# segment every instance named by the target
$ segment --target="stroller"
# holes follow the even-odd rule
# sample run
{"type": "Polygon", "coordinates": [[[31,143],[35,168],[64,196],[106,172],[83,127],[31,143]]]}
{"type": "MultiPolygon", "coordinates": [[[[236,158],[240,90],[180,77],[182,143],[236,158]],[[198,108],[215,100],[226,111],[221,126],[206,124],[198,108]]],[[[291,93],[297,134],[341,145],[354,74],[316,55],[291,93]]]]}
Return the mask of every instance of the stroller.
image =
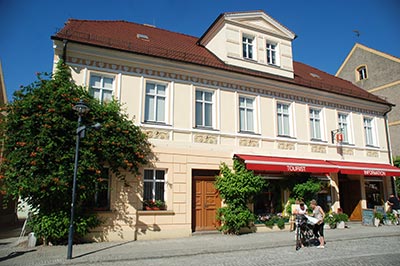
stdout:
{"type": "Polygon", "coordinates": [[[297,215],[295,223],[296,227],[295,231],[296,233],[296,250],[298,250],[302,247],[317,246],[320,244],[318,238],[313,234],[314,223],[304,215],[297,215]]]}

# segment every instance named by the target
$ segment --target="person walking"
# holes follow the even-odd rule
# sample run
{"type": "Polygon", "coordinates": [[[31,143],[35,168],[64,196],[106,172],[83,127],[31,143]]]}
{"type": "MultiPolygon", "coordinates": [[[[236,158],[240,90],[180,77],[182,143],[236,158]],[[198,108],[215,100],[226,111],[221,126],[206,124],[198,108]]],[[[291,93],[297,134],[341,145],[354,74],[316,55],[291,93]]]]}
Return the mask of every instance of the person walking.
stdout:
{"type": "Polygon", "coordinates": [[[324,236],[324,221],[325,213],[322,208],[318,205],[317,204],[316,200],[312,199],[310,203],[310,206],[313,211],[313,215],[318,221],[314,226],[314,227],[313,231],[315,236],[319,238],[320,245],[316,248],[324,248],[325,243],[324,236]]]}

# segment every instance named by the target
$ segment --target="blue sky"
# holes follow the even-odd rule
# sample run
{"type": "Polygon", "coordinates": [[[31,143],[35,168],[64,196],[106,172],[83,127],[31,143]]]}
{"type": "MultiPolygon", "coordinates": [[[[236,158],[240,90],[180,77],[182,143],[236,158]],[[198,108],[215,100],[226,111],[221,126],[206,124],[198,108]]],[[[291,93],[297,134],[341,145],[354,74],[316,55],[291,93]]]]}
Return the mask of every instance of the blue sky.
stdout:
{"type": "Polygon", "coordinates": [[[396,0],[238,0],[153,0],[149,1],[123,0],[104,1],[103,0],[0,0],[0,60],[2,64],[8,97],[11,101],[13,92],[21,85],[28,85],[35,80],[35,72],[50,72],[52,68],[53,54],[51,36],[70,18],[95,20],[123,20],[140,23],[152,24],[157,27],[194,36],[200,37],[220,13],[239,11],[262,10],[295,33],[298,37],[294,40],[293,47],[294,59],[320,69],[331,74],[335,73],[356,42],[400,58],[400,1],[396,0]],[[359,38],[352,30],[358,30],[360,34],[359,38]]]}

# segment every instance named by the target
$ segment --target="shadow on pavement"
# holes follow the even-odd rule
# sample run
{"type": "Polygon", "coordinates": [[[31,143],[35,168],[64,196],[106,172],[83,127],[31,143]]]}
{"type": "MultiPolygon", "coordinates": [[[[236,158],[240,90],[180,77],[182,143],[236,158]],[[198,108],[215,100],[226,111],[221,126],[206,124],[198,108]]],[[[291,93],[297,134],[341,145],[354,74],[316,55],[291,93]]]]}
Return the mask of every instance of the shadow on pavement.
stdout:
{"type": "Polygon", "coordinates": [[[96,250],[89,252],[76,256],[72,257],[75,258],[79,258],[83,257],[100,252],[106,250],[118,247],[134,242],[137,242],[134,240],[130,241],[129,241],[122,243],[107,247],[96,250]]]}
{"type": "Polygon", "coordinates": [[[17,257],[24,255],[26,253],[28,253],[36,251],[35,248],[34,250],[24,251],[13,252],[4,257],[0,257],[0,262],[4,261],[17,257]]]}

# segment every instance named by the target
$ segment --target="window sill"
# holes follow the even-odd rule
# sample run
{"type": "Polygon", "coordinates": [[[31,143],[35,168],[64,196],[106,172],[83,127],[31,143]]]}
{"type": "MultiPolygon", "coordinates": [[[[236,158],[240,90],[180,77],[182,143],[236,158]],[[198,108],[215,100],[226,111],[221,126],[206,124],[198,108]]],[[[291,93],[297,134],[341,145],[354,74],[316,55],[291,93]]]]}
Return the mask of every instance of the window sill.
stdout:
{"type": "Polygon", "coordinates": [[[162,126],[171,127],[172,125],[167,124],[163,122],[149,121],[144,121],[143,124],[147,125],[151,125],[162,126]]]}
{"type": "Polygon", "coordinates": [[[321,139],[312,139],[309,141],[313,142],[322,143],[326,143],[328,142],[321,139]]]}
{"type": "Polygon", "coordinates": [[[139,210],[138,213],[138,215],[146,216],[147,215],[174,215],[175,213],[174,211],[170,210],[139,210]]]}
{"type": "Polygon", "coordinates": [[[292,139],[296,139],[296,138],[291,136],[285,135],[277,135],[278,138],[292,139]]]}
{"type": "Polygon", "coordinates": [[[244,134],[257,136],[261,136],[261,134],[251,131],[240,131],[237,133],[242,134],[244,134]]]}
{"type": "Polygon", "coordinates": [[[194,126],[196,127],[193,127],[193,129],[209,131],[218,131],[220,130],[210,127],[198,126],[194,126]]]}
{"type": "Polygon", "coordinates": [[[366,145],[366,148],[373,149],[380,149],[380,147],[372,145],[366,145]]]}

